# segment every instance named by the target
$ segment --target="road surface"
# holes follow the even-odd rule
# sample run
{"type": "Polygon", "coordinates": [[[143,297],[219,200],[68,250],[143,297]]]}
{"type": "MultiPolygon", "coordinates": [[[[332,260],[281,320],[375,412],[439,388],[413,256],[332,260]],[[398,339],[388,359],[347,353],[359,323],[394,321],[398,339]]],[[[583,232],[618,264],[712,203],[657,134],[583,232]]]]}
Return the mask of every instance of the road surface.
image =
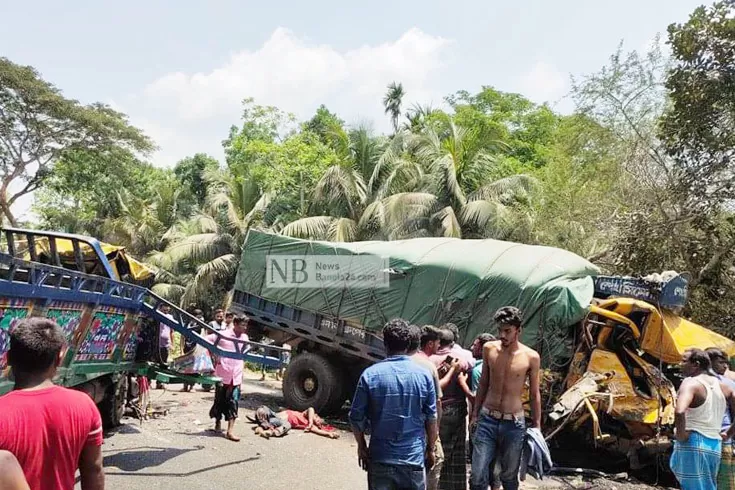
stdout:
{"type": "MultiPolygon", "coordinates": [[[[234,443],[208,430],[213,426],[207,414],[215,394],[198,391],[187,393],[178,392],[180,385],[169,385],[167,390],[151,390],[151,402],[156,408],[168,409],[167,415],[141,423],[135,418],[126,418],[122,427],[106,435],[103,450],[107,489],[146,490],[192,490],[218,488],[246,488],[250,490],[293,490],[310,489],[331,490],[362,490],[367,488],[366,475],[358,466],[354,439],[342,421],[332,421],[339,429],[342,438],[333,440],[293,430],[286,437],[267,440],[254,435],[244,415],[252,415],[255,408],[264,404],[278,411],[283,405],[279,383],[272,380],[260,381],[258,374],[248,373],[244,386],[239,420],[235,431],[243,440],[234,443]]],[[[520,487],[525,490],[567,488],[594,489],[651,489],[645,486],[598,481],[585,483],[581,479],[561,481],[546,479],[542,482],[529,480],[520,487]]]]}

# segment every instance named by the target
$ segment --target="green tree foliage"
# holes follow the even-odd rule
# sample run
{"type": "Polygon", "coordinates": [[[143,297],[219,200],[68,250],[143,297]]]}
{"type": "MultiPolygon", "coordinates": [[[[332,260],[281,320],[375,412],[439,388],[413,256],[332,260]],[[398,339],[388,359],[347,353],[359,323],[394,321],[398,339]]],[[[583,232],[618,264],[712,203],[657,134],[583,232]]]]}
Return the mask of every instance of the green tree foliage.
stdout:
{"type": "Polygon", "coordinates": [[[130,150],[145,151],[152,149],[152,142],[138,129],[128,124],[125,116],[102,104],[83,105],[76,101],[63,97],[57,88],[42,79],[32,67],[18,65],[5,58],[0,58],[0,214],[13,225],[17,223],[10,207],[21,197],[36,190],[48,176],[57,160],[67,152],[77,150],[106,152],[117,146],[130,150]]]}
{"type": "MultiPolygon", "coordinates": [[[[71,143],[51,159],[55,171],[32,185],[43,184],[36,207],[45,225],[72,231],[87,230],[90,234],[125,245],[158,267],[156,291],[183,305],[224,306],[234,281],[246,233],[253,227],[290,236],[338,241],[387,240],[434,236],[490,238],[562,247],[588,258],[612,274],[642,274],[672,270],[691,273],[690,313],[697,320],[728,334],[735,332],[735,216],[732,211],[735,92],[732,68],[735,64],[735,32],[732,1],[696,9],[688,21],[668,28],[673,57],[664,57],[657,41],[649,51],[625,53],[621,46],[600,70],[573,80],[574,113],[563,115],[519,95],[484,86],[477,92],[460,91],[446,98],[446,111],[418,104],[404,110],[405,91],[400,83],[391,83],[382,102],[393,127],[390,135],[376,135],[365,127],[352,127],[323,105],[303,122],[276,107],[257,105],[253,99],[244,99],[242,119],[223,142],[226,166],[200,153],[181,161],[172,172],[154,168],[135,158],[136,133],[125,138],[114,131],[124,118],[101,128],[103,145],[78,147],[71,143]]],[[[0,147],[0,156],[8,158],[7,144],[0,147]]]]}
{"type": "Polygon", "coordinates": [[[472,95],[464,90],[446,98],[455,113],[454,120],[456,124],[466,128],[471,128],[483,150],[505,154],[508,173],[543,167],[550,159],[550,148],[556,140],[556,130],[561,118],[545,105],[539,106],[521,95],[501,92],[491,87],[484,87],[479,93],[472,95]]]}
{"type": "Polygon", "coordinates": [[[709,7],[702,6],[696,9],[686,23],[669,25],[669,43],[672,49],[674,62],[666,81],[671,103],[662,120],[661,132],[667,152],[674,160],[677,183],[684,193],[696,199],[688,201],[690,206],[719,207],[722,200],[735,198],[735,181],[733,177],[733,159],[735,155],[735,75],[733,71],[735,64],[735,4],[731,1],[720,1],[709,7]]]}
{"type": "Polygon", "coordinates": [[[691,307],[698,318],[712,323],[727,334],[735,335],[735,316],[732,312],[735,305],[735,272],[735,215],[730,204],[735,196],[735,181],[733,177],[733,158],[735,154],[735,77],[732,70],[735,65],[735,5],[730,1],[720,1],[709,7],[696,8],[686,23],[670,25],[668,30],[673,62],[666,81],[670,103],[662,119],[660,134],[665,149],[672,161],[673,186],[680,200],[689,234],[683,244],[696,266],[691,268],[694,284],[691,307]]]}
{"type": "Polygon", "coordinates": [[[145,201],[151,199],[159,188],[164,185],[167,172],[139,160],[130,151],[113,146],[104,151],[70,150],[64,153],[55,164],[52,172],[36,195],[34,210],[39,217],[43,228],[74,233],[97,234],[105,220],[119,216],[125,204],[120,201],[118,193],[124,189],[128,196],[145,201]]]}
{"type": "Polygon", "coordinates": [[[188,194],[194,198],[198,206],[203,206],[207,196],[209,184],[205,178],[205,174],[219,168],[219,162],[215,159],[203,153],[198,153],[190,157],[187,157],[179,161],[174,167],[173,171],[179,181],[187,191],[188,194]]]}

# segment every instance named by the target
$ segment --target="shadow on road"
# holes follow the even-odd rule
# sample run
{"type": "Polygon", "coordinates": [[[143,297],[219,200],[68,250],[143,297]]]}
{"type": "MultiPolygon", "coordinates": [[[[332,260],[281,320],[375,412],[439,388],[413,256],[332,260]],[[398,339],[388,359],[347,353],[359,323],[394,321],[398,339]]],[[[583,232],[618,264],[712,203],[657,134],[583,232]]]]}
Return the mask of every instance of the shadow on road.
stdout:
{"type": "Polygon", "coordinates": [[[158,466],[174,458],[186,453],[199,450],[204,449],[204,446],[196,446],[196,447],[184,449],[153,447],[142,447],[134,450],[118,452],[103,458],[103,463],[104,467],[116,467],[125,472],[136,472],[142,469],[158,466]]]}
{"type": "MultiPolygon", "coordinates": [[[[259,454],[255,456],[236,461],[229,462],[211,466],[187,472],[173,473],[175,472],[165,472],[157,473],[149,472],[141,472],[137,471],[133,472],[115,472],[105,471],[105,475],[124,476],[138,476],[161,477],[188,477],[225,467],[237,465],[261,459],[259,454]]],[[[186,452],[190,450],[176,450],[174,451],[186,452]]]]}

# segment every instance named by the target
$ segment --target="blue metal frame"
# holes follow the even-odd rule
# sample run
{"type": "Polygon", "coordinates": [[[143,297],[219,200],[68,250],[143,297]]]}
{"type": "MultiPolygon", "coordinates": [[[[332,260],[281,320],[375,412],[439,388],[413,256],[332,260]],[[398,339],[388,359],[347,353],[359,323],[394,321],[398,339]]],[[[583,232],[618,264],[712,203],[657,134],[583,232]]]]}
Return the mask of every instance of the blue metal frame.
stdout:
{"type": "Polygon", "coordinates": [[[145,288],[98,276],[90,275],[67,269],[34,262],[25,261],[4,253],[0,253],[0,297],[7,297],[65,301],[117,307],[138,313],[142,313],[168,326],[189,340],[203,347],[218,356],[248,361],[277,367],[281,365],[281,353],[285,348],[225,337],[205,323],[145,288]],[[205,331],[208,335],[215,335],[215,342],[211,343],[187,327],[190,323],[196,325],[195,329],[205,331]],[[236,351],[224,350],[218,346],[225,339],[233,341],[236,351]],[[277,357],[247,352],[248,345],[250,349],[262,349],[264,353],[277,352],[277,357]],[[165,304],[171,308],[173,319],[163,314],[159,308],[165,304]]]}
{"type": "Polygon", "coordinates": [[[632,298],[648,302],[666,309],[672,309],[683,308],[686,304],[688,297],[688,282],[686,274],[679,274],[664,282],[657,282],[637,277],[609,276],[594,276],[594,286],[596,295],[603,298],[619,296],[632,298]]]}
{"type": "Polygon", "coordinates": [[[385,358],[385,349],[381,337],[373,333],[360,328],[353,327],[344,320],[329,317],[279,303],[246,292],[235,290],[232,309],[243,312],[258,322],[271,329],[281,331],[338,350],[343,353],[372,362],[376,362],[385,358]]]}
{"type": "Polygon", "coordinates": [[[57,239],[69,240],[73,243],[75,242],[87,244],[93,249],[106,272],[109,279],[117,279],[114,269],[110,263],[102,249],[100,242],[96,239],[88,236],[58,232],[52,232],[4,227],[2,229],[8,242],[9,251],[12,256],[14,248],[15,235],[25,236],[27,240],[31,241],[36,237],[42,237],[46,238],[50,241],[57,239]]]}

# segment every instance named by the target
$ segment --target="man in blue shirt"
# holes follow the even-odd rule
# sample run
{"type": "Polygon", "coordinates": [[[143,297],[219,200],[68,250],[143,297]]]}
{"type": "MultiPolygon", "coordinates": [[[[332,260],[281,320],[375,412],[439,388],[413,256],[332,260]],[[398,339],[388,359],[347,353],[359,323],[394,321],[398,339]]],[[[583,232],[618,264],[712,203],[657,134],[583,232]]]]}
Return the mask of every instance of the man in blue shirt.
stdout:
{"type": "Polygon", "coordinates": [[[434,464],[434,451],[438,433],[437,426],[436,393],[431,373],[407,356],[413,333],[409,323],[401,319],[393,319],[385,325],[382,332],[387,358],[367,368],[360,377],[350,411],[349,417],[358,446],[358,460],[361,467],[368,472],[368,485],[370,490],[386,490],[401,489],[422,490],[426,487],[425,464],[430,470],[434,464]],[[370,427],[370,443],[369,448],[364,435],[370,427]]]}

